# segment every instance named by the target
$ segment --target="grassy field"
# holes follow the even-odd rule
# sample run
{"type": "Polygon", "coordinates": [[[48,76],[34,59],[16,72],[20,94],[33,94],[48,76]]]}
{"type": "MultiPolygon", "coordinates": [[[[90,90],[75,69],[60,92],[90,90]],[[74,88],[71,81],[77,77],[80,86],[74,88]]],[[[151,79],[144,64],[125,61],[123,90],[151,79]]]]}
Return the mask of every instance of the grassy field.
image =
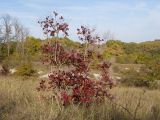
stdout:
{"type": "Polygon", "coordinates": [[[147,90],[142,88],[138,88],[116,87],[111,91],[115,98],[112,102],[107,100],[106,102],[100,105],[93,105],[87,108],[83,106],[78,106],[72,105],[65,108],[61,111],[59,111],[57,106],[54,100],[44,100],[39,98],[40,93],[36,92],[36,86],[38,86],[38,82],[37,78],[26,78],[11,76],[6,77],[0,76],[0,120],[160,120],[160,90],[147,90]]]}

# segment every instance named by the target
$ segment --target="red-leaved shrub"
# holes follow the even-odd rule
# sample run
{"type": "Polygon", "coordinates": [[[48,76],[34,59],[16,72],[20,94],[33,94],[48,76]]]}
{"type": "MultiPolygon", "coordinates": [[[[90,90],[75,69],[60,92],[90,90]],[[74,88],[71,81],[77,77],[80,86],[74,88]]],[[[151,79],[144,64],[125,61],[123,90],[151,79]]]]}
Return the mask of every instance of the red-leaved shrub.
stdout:
{"type": "MultiPolygon", "coordinates": [[[[61,103],[66,106],[72,103],[75,104],[90,104],[96,102],[100,102],[104,101],[105,98],[112,98],[112,96],[109,92],[109,89],[111,89],[113,85],[112,79],[110,78],[109,73],[109,69],[111,65],[110,63],[103,61],[102,57],[100,54],[96,54],[100,60],[100,62],[97,66],[97,70],[99,70],[101,74],[101,79],[99,80],[94,80],[94,79],[90,77],[90,71],[91,71],[90,67],[93,57],[92,53],[97,53],[93,49],[91,50],[88,49],[89,45],[94,44],[96,44],[103,40],[98,37],[98,36],[93,37],[93,33],[92,35],[93,30],[91,30],[87,27],[81,26],[81,28],[77,29],[78,33],[78,36],[80,36],[80,40],[82,40],[86,46],[84,52],[80,52],[77,48],[77,50],[68,51],[64,49],[61,45],[61,43],[56,41],[47,43],[42,46],[42,51],[44,55],[44,62],[48,62],[53,65],[56,66],[57,70],[50,72],[52,73],[48,76],[48,80],[42,80],[40,83],[39,87],[36,89],[39,91],[52,91],[54,99],[55,98],[60,103],[61,103]],[[67,71],[60,69],[64,64],[71,68],[67,71]]],[[[63,34],[68,35],[67,31],[69,30],[67,24],[62,23],[57,21],[58,15],[58,13],[54,12],[54,17],[52,18],[47,17],[44,21],[40,22],[39,22],[44,30],[45,34],[48,34],[53,37],[57,37],[59,33],[60,32],[65,33],[63,34]]],[[[61,19],[65,20],[64,19],[63,17],[58,18],[61,19]]]]}

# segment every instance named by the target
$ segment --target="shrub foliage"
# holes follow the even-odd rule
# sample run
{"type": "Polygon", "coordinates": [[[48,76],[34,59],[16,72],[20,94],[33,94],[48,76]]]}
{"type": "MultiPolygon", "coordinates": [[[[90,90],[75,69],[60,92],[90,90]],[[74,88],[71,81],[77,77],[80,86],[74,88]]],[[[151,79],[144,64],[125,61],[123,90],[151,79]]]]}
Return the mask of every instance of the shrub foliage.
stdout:
{"type": "Polygon", "coordinates": [[[30,63],[26,63],[22,65],[20,65],[17,69],[16,74],[23,76],[31,76],[35,75],[36,72],[33,68],[32,64],[30,63]]]}
{"type": "MultiPolygon", "coordinates": [[[[38,88],[37,87],[38,91],[52,91],[53,95],[53,97],[59,102],[57,103],[65,106],[72,103],[75,104],[88,104],[96,102],[101,102],[106,98],[112,98],[112,96],[109,92],[109,89],[111,89],[113,85],[112,79],[110,78],[109,73],[109,69],[111,64],[103,60],[101,55],[97,53],[97,55],[101,62],[97,65],[97,70],[99,70],[101,74],[101,78],[98,82],[90,77],[90,69],[93,57],[93,55],[97,52],[93,50],[95,49],[88,49],[88,46],[93,45],[97,46],[97,44],[101,41],[100,37],[96,36],[93,35],[93,30],[83,26],[81,26],[81,28],[76,30],[79,32],[77,33],[80,38],[86,46],[84,51],[83,52],[76,50],[71,50],[69,51],[64,49],[60,42],[59,43],[56,39],[53,41],[43,45],[42,47],[42,51],[44,55],[44,62],[47,62],[52,65],[56,66],[57,69],[55,71],[51,71],[51,73],[48,78],[48,80],[42,80],[38,88]],[[66,70],[61,69],[61,66],[65,64],[71,69],[68,71],[64,71],[66,70]]],[[[65,36],[68,36],[68,24],[59,22],[59,19],[63,21],[64,21],[64,18],[58,16],[58,13],[54,12],[54,14],[53,18],[48,17],[43,21],[38,23],[42,24],[41,25],[43,30],[44,30],[45,34],[50,35],[50,37],[57,37],[61,31],[65,36]]]]}

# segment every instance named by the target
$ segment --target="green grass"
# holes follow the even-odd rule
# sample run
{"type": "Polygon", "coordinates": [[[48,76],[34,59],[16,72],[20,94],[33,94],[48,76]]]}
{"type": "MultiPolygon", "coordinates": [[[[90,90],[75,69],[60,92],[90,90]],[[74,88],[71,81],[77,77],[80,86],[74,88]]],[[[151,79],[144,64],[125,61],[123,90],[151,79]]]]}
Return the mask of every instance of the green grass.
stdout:
{"type": "Polygon", "coordinates": [[[67,107],[60,111],[59,111],[57,106],[54,100],[44,100],[39,98],[40,93],[36,92],[36,85],[37,87],[39,82],[37,78],[25,78],[21,77],[11,76],[6,77],[0,76],[0,120],[160,120],[160,90],[148,90],[137,88],[117,87],[112,89],[112,94],[116,97],[112,102],[107,100],[105,103],[97,105],[93,105],[87,108],[83,106],[78,106],[72,105],[67,107]]]}

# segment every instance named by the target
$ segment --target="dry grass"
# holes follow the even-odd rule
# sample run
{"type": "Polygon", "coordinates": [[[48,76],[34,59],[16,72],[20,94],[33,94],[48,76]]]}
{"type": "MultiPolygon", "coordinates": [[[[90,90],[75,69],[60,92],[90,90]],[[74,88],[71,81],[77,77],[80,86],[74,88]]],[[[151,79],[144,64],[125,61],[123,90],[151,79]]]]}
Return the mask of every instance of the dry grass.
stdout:
{"type": "Polygon", "coordinates": [[[94,105],[87,108],[82,106],[76,106],[72,105],[66,108],[62,111],[59,111],[54,101],[40,100],[39,95],[35,89],[38,84],[38,80],[35,78],[30,78],[26,80],[21,80],[25,78],[19,77],[15,77],[11,76],[5,77],[0,76],[0,120],[160,120],[160,91],[156,90],[146,90],[138,88],[130,88],[118,87],[113,89],[112,92],[115,96],[114,102],[107,101],[101,105],[94,105]]]}

